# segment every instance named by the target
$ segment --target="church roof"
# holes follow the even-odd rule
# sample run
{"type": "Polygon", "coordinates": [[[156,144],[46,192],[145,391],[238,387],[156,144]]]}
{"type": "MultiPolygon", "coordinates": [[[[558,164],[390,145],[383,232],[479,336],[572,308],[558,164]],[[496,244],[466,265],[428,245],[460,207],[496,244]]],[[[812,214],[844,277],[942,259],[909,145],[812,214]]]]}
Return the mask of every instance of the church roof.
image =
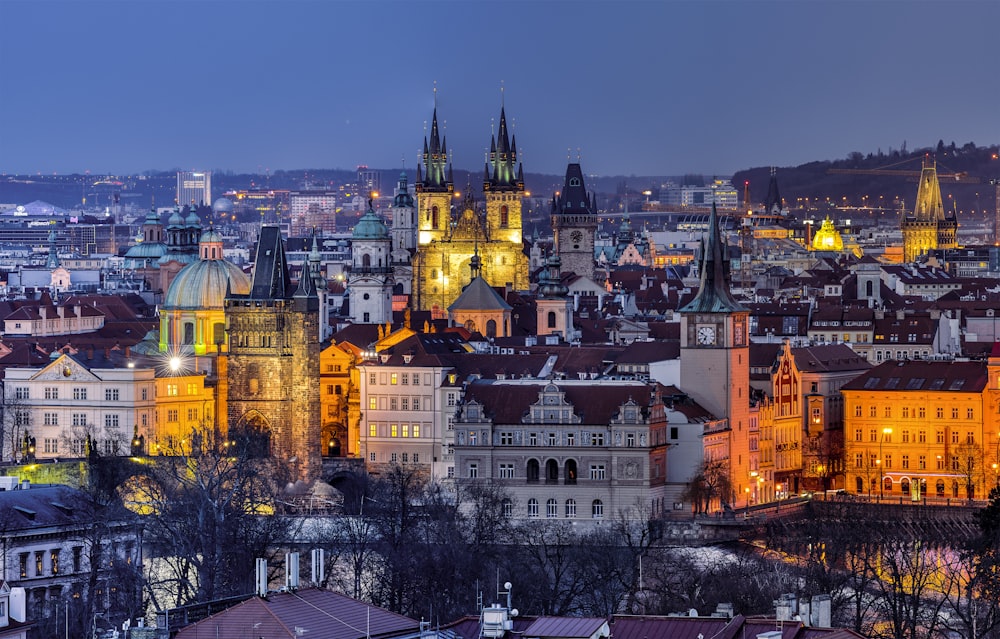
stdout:
{"type": "Polygon", "coordinates": [[[164,310],[181,309],[208,310],[213,309],[219,310],[223,308],[228,289],[232,294],[245,295],[250,291],[250,280],[236,265],[224,260],[200,260],[184,267],[172,281],[164,299],[163,306],[164,310]]]}
{"type": "Polygon", "coordinates": [[[353,230],[353,239],[371,240],[384,239],[388,238],[388,228],[384,222],[373,210],[369,201],[369,208],[356,224],[353,230]]]}
{"type": "Polygon", "coordinates": [[[475,310],[479,311],[494,310],[510,310],[512,307],[481,277],[475,277],[459,296],[448,308],[449,312],[459,310],[475,310]]]}
{"type": "Polygon", "coordinates": [[[703,246],[700,268],[700,286],[695,298],[679,310],[683,312],[696,313],[720,313],[748,311],[732,297],[726,277],[721,238],[719,232],[717,210],[713,202],[707,235],[707,241],[703,246]]]}
{"type": "Polygon", "coordinates": [[[569,163],[567,168],[563,191],[553,202],[553,214],[593,214],[596,209],[586,191],[582,169],[580,163],[569,163]]]}
{"type": "Polygon", "coordinates": [[[919,222],[944,221],[945,215],[935,161],[925,157],[922,169],[914,210],[907,218],[919,222]]]}

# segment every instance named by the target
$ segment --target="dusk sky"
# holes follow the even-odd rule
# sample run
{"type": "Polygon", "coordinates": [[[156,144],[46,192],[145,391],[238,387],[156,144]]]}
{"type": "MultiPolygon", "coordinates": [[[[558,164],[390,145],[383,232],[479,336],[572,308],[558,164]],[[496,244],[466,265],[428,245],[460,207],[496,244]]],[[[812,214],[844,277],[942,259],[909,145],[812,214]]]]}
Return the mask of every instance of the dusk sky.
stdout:
{"type": "Polygon", "coordinates": [[[592,175],[677,175],[690,172],[721,175],[752,166],[785,166],[861,152],[935,145],[939,140],[986,145],[1000,143],[1000,1],[963,2],[791,2],[407,1],[110,1],[0,0],[0,173],[136,172],[175,169],[254,170],[413,166],[436,100],[456,169],[481,169],[502,98],[527,172],[563,173],[569,152],[592,175]]]}

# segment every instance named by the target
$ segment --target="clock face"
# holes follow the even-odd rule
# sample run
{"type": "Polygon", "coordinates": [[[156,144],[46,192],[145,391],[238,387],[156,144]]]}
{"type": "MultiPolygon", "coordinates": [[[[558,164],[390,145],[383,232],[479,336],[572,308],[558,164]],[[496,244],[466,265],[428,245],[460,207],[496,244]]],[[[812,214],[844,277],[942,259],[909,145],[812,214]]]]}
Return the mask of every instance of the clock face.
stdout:
{"type": "Polygon", "coordinates": [[[698,344],[705,345],[710,345],[715,343],[716,335],[715,328],[711,326],[698,326],[696,335],[698,344]]]}
{"type": "Polygon", "coordinates": [[[577,230],[574,230],[570,235],[571,240],[575,242],[579,242],[581,241],[583,236],[581,231],[577,230]]]}

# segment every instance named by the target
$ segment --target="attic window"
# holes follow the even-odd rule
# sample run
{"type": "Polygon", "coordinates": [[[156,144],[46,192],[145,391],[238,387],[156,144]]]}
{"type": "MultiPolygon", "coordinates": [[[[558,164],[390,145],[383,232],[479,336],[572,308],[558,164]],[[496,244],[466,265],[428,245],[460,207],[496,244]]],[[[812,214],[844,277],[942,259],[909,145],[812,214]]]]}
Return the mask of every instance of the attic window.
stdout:
{"type": "Polygon", "coordinates": [[[928,390],[938,390],[942,388],[945,380],[942,378],[935,378],[931,383],[928,390]]]}
{"type": "Polygon", "coordinates": [[[963,388],[965,381],[964,377],[963,379],[957,379],[952,382],[948,390],[959,390],[963,388]]]}
{"type": "Polygon", "coordinates": [[[896,377],[888,378],[885,388],[888,389],[893,389],[897,388],[901,378],[896,377]]]}
{"type": "Polygon", "coordinates": [[[917,390],[921,388],[925,380],[924,378],[912,378],[907,382],[906,387],[907,390],[917,390]]]}
{"type": "Polygon", "coordinates": [[[865,382],[864,387],[866,389],[871,389],[877,387],[880,381],[880,377],[871,377],[865,382]]]}
{"type": "Polygon", "coordinates": [[[14,506],[13,509],[30,520],[34,520],[37,512],[24,507],[20,506],[14,506]]]}

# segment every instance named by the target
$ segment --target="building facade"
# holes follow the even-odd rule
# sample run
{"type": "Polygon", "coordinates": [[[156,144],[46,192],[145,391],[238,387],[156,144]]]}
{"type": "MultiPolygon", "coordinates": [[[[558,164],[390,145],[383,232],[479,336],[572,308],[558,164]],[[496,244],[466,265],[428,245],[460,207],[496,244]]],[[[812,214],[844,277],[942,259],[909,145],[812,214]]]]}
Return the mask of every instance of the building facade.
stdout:
{"type": "Polygon", "coordinates": [[[177,171],[176,203],[180,206],[193,205],[210,205],[213,201],[211,197],[211,171],[205,171],[197,172],[193,171],[177,171]]]}

